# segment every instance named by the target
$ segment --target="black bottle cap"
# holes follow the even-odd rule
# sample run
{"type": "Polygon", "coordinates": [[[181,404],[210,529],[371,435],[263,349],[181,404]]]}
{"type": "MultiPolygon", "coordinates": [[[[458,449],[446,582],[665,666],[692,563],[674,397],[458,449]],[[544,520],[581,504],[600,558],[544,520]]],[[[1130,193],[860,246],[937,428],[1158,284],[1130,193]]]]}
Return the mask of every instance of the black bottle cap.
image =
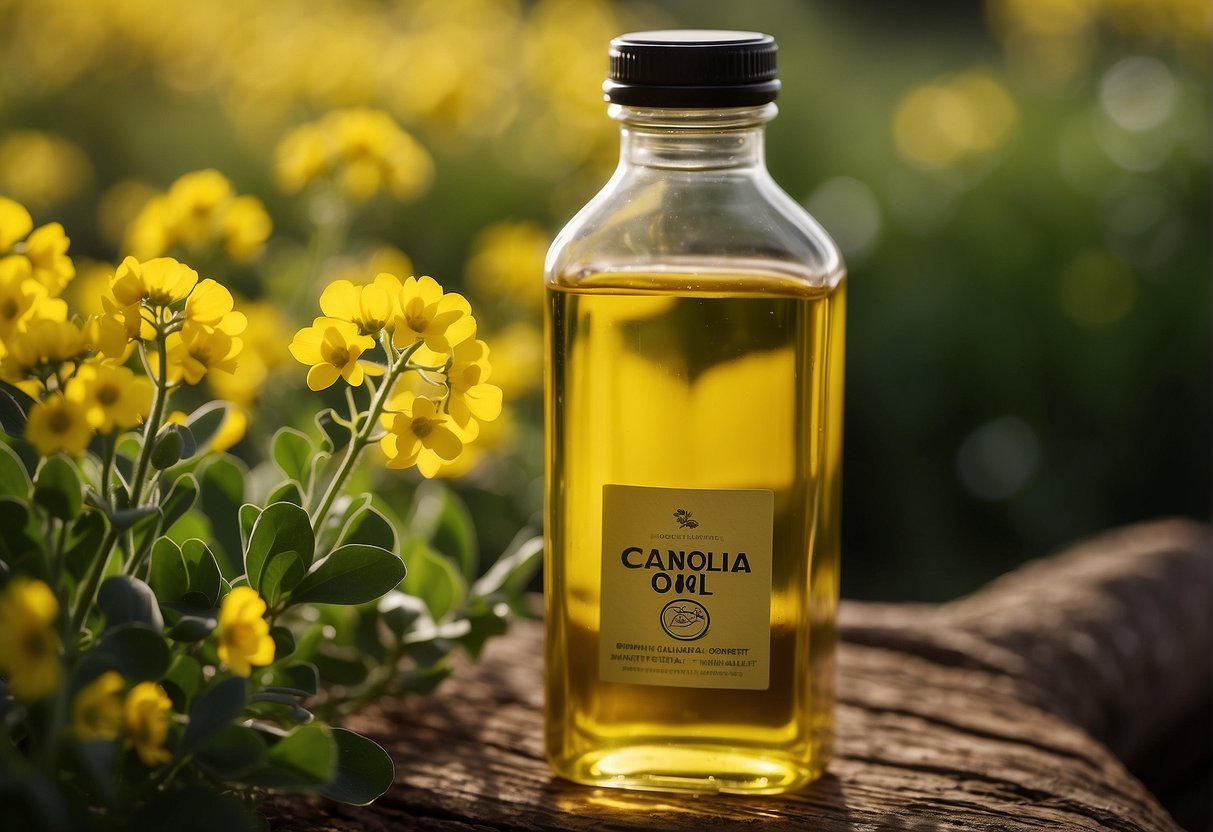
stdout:
{"type": "Polygon", "coordinates": [[[777,45],[771,36],[755,32],[706,30],[665,30],[629,33],[613,39],[610,46],[608,79],[603,85],[606,99],[612,103],[631,106],[669,108],[712,108],[756,106],[774,101],[780,88],[776,62],[777,45]]]}

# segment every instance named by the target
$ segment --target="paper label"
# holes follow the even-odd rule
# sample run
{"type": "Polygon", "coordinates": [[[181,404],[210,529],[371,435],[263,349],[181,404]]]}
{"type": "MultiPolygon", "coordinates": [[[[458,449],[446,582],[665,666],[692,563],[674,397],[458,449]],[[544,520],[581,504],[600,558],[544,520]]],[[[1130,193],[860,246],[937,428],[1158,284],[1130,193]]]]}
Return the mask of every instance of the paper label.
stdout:
{"type": "Polygon", "coordinates": [[[763,690],[769,687],[772,561],[773,493],[769,490],[676,489],[606,484],[603,489],[603,533],[599,673],[602,681],[682,687],[763,690]]]}

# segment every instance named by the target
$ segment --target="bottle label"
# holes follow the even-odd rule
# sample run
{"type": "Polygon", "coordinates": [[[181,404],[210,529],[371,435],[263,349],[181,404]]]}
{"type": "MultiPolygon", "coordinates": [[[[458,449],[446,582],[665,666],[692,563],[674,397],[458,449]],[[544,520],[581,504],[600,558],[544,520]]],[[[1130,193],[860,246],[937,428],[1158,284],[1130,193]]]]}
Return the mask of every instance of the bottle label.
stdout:
{"type": "Polygon", "coordinates": [[[684,687],[763,690],[769,687],[772,564],[773,492],[769,490],[677,489],[607,484],[603,489],[603,530],[599,671],[602,681],[684,687]]]}

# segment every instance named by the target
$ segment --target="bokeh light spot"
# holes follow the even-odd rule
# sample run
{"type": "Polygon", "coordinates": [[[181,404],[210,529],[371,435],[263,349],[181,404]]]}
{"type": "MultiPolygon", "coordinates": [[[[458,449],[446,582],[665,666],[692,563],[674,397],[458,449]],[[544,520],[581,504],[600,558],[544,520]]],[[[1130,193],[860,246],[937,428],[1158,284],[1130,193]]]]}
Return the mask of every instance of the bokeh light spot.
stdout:
{"type": "Polygon", "coordinates": [[[1035,431],[1023,420],[1014,416],[1004,416],[979,426],[966,436],[959,449],[956,462],[957,474],[963,486],[978,499],[989,501],[1006,499],[1022,489],[1037,471],[1041,460],[1041,447],[1035,431]]]}
{"type": "Polygon", "coordinates": [[[807,209],[826,229],[853,265],[865,259],[878,241],[882,224],[881,211],[875,195],[867,185],[851,177],[840,176],[827,180],[814,191],[806,202],[807,209]]]}

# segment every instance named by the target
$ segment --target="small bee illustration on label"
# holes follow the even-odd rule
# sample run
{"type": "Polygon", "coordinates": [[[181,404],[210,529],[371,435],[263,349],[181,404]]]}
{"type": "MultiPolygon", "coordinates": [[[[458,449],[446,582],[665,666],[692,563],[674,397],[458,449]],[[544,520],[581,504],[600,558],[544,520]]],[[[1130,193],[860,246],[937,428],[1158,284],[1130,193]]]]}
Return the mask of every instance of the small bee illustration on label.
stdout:
{"type": "Polygon", "coordinates": [[[693,529],[699,527],[699,521],[692,519],[692,513],[684,509],[680,508],[675,511],[673,515],[681,528],[688,528],[693,529]]]}

